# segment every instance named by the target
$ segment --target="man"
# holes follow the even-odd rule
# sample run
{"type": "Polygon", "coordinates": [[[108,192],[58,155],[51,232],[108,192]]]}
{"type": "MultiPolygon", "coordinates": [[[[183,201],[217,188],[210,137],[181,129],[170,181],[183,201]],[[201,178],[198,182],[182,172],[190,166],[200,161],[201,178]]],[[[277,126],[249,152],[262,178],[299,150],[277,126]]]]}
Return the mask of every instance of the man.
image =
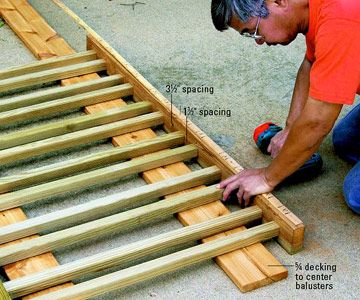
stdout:
{"type": "MultiPolygon", "coordinates": [[[[356,93],[360,94],[360,0],[212,0],[212,16],[215,27],[221,31],[231,27],[245,37],[253,38],[257,44],[278,45],[286,45],[292,42],[300,32],[306,36],[307,52],[298,72],[285,128],[272,139],[268,149],[274,159],[267,168],[245,170],[221,182],[218,188],[225,188],[223,196],[225,202],[232,192],[237,191],[237,199],[248,204],[251,196],[272,191],[274,187],[304,164],[319,147],[322,141],[331,130],[343,106],[353,104],[356,93]]],[[[360,106],[358,105],[334,128],[333,139],[335,149],[342,157],[355,164],[344,181],[344,194],[346,202],[353,211],[360,214],[360,106]]]]}

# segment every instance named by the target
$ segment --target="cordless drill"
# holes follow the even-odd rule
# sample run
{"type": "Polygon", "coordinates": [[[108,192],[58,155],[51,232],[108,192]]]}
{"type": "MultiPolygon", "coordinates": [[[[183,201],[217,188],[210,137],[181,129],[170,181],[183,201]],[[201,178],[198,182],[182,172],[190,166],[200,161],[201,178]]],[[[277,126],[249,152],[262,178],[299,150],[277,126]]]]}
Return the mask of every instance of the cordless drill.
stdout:
{"type": "MultiPolygon", "coordinates": [[[[316,176],[320,173],[322,169],[323,161],[319,153],[315,153],[309,160],[305,162],[305,164],[296,171],[290,176],[288,177],[287,181],[302,181],[316,176]]],[[[265,154],[270,154],[267,150],[271,140],[278,132],[283,129],[279,126],[271,122],[267,122],[258,126],[254,131],[253,137],[256,144],[259,149],[265,154]]]]}

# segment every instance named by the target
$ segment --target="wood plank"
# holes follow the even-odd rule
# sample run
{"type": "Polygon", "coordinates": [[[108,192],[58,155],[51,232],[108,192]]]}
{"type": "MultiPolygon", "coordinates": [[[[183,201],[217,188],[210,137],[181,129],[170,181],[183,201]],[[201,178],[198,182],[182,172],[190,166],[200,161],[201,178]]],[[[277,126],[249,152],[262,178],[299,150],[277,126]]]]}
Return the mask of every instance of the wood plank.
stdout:
{"type": "MultiPolygon", "coordinates": [[[[287,271],[280,263],[262,244],[258,243],[251,248],[250,252],[256,251],[257,255],[249,256],[244,248],[218,257],[217,256],[216,261],[239,288],[241,291],[246,292],[271,283],[276,280],[280,280],[287,277],[287,271]],[[270,263],[274,265],[279,265],[279,267],[269,267],[270,263]]],[[[219,200],[202,207],[198,207],[178,214],[179,221],[185,226],[191,225],[224,215],[231,213],[219,200]]],[[[170,165],[164,167],[165,172],[158,172],[154,174],[152,171],[144,172],[144,178],[147,183],[162,180],[166,177],[173,176],[178,176],[179,168],[176,166],[170,165]]],[[[206,242],[226,236],[233,233],[233,231],[228,231],[203,240],[202,242],[206,242]]],[[[182,166],[182,172],[190,172],[187,166],[182,166]]],[[[242,231],[247,229],[243,226],[236,229],[236,231],[242,231]]],[[[170,194],[169,198],[174,197],[170,194]]]]}
{"type": "Polygon", "coordinates": [[[0,92],[10,91],[21,88],[25,88],[41,84],[59,80],[81,75],[102,71],[106,69],[105,61],[101,59],[92,61],[81,63],[73,65],[61,67],[29,74],[22,75],[6,79],[0,80],[0,92]]]}
{"type": "MultiPolygon", "coordinates": [[[[154,100],[153,103],[155,107],[160,106],[156,102],[160,101],[162,105],[170,105],[163,95],[161,99],[154,94],[158,93],[155,88],[150,85],[142,76],[126,62],[124,68],[122,64],[119,70],[119,55],[78,17],[68,10],[67,12],[74,17],[81,26],[84,26],[86,30],[96,37],[88,36],[88,47],[97,51],[98,55],[106,60],[108,64],[108,72],[112,73],[117,72],[121,69],[121,73],[125,75],[126,79],[136,84],[135,95],[145,89],[145,94],[139,94],[139,99],[142,97],[149,97],[154,100]],[[111,57],[115,53],[118,55],[116,60],[111,57]],[[110,53],[106,52],[110,49],[110,53]],[[140,77],[140,83],[138,80],[140,77]]],[[[252,277],[244,283],[242,283],[241,273],[234,268],[227,270],[237,283],[244,291],[251,287],[252,288],[258,287],[272,282],[272,280],[263,274],[258,268],[254,262],[249,259],[245,253],[241,253],[242,255],[237,254],[237,262],[245,268],[252,270],[252,277]]],[[[180,163],[173,166],[169,166],[146,172],[143,175],[144,178],[148,177],[150,183],[157,178],[160,178],[179,175],[183,172],[190,172],[185,165],[180,163]]],[[[115,137],[112,144],[121,146],[125,143],[133,142],[137,136],[140,138],[150,138],[156,135],[150,131],[145,132],[137,132],[135,136],[128,134],[124,137],[115,137]]],[[[285,268],[274,270],[273,278],[287,277],[287,272],[285,268]]],[[[210,149],[213,153],[212,147],[216,150],[220,149],[217,145],[203,134],[202,137],[209,139],[210,149]]],[[[224,153],[222,160],[226,159],[228,164],[235,165],[236,162],[224,153]]],[[[95,106],[91,109],[87,108],[86,112],[91,113],[101,108],[95,106]]],[[[223,213],[228,210],[220,203],[215,208],[222,206],[221,212],[223,213]]],[[[68,9],[59,1],[53,1],[66,10],[68,9]]],[[[234,265],[232,258],[225,264],[234,265]]],[[[264,252],[268,253],[265,247],[261,246],[264,252]]],[[[200,154],[204,149],[199,149],[200,154]]],[[[166,112],[170,115],[170,110],[166,112]]],[[[262,262],[266,265],[267,261],[262,262]]],[[[183,121],[182,125],[186,124],[183,121]]],[[[184,130],[185,126],[181,128],[184,130]]]]}
{"type": "Polygon", "coordinates": [[[21,15],[24,19],[31,27],[40,39],[58,56],[67,55],[74,52],[64,39],[51,28],[47,23],[26,0],[11,0],[13,5],[21,15]]]}
{"type": "Polygon", "coordinates": [[[43,253],[68,246],[72,244],[115,231],[131,229],[135,227],[144,225],[154,221],[170,217],[172,214],[215,201],[220,199],[223,193],[214,185],[206,188],[179,195],[171,200],[173,201],[163,200],[113,215],[100,219],[58,231],[39,237],[8,246],[0,248],[0,264],[1,266],[43,253]]]}
{"type": "Polygon", "coordinates": [[[7,134],[0,135],[0,149],[5,149],[37,141],[56,136],[58,136],[81,130],[111,123],[152,112],[152,105],[148,102],[137,102],[124,107],[120,107],[90,115],[86,115],[48,123],[43,125],[7,134]]]}
{"type": "MultiPolygon", "coordinates": [[[[151,102],[157,110],[162,111],[165,117],[164,122],[165,127],[170,131],[176,130],[183,131],[187,128],[187,142],[199,145],[199,162],[202,166],[217,165],[223,172],[223,179],[235,174],[244,169],[194,124],[185,118],[175,107],[171,108],[171,103],[144,78],[121,56],[82,21],[77,21],[88,30],[88,49],[92,49],[96,51],[98,56],[106,60],[110,74],[115,73],[120,73],[124,76],[125,80],[133,85],[134,89],[134,98],[139,100],[144,99],[151,102]],[[169,119],[172,112],[172,120],[169,119]]],[[[274,195],[267,193],[255,197],[255,203],[266,210],[265,220],[269,221],[274,220],[280,224],[281,229],[280,234],[277,240],[283,248],[291,254],[295,253],[302,248],[304,236],[304,225],[301,220],[297,217],[277,199],[274,195]]],[[[58,4],[58,0],[53,0],[58,4]]]]}
{"type": "MultiPolygon", "coordinates": [[[[271,283],[275,280],[280,280],[287,277],[287,270],[283,267],[269,267],[269,261],[277,265],[281,265],[262,244],[258,244],[249,250],[259,253],[263,253],[256,260],[252,259],[256,256],[248,256],[244,250],[240,250],[227,254],[216,259],[217,262],[240,289],[245,292],[271,283]]],[[[225,214],[230,213],[221,202],[217,203],[212,203],[202,208],[197,208],[190,211],[178,214],[179,219],[183,225],[189,225],[225,214]]],[[[166,179],[170,176],[176,176],[180,173],[191,172],[185,165],[177,164],[172,166],[170,165],[160,169],[148,171],[143,174],[143,177],[148,183],[166,179]]],[[[127,80],[130,80],[134,85],[134,94],[139,95],[139,90],[144,89],[142,86],[144,80],[137,72],[132,69],[136,74],[131,73],[131,76],[127,68],[133,68],[128,65],[121,70],[127,80]],[[141,77],[141,82],[136,82],[137,79],[131,81],[130,76],[141,77]]],[[[126,137],[115,137],[113,143],[117,145],[122,145],[137,139],[126,137]]],[[[109,63],[109,57],[99,53],[100,46],[96,45],[94,48],[98,53],[99,57],[103,57],[109,63]]],[[[211,140],[211,144],[205,147],[211,148],[214,143],[211,140]]],[[[232,160],[227,160],[228,164],[233,165],[232,160]]],[[[112,61],[111,65],[116,66],[116,61],[112,61]]],[[[151,93],[155,93],[155,89],[151,88],[151,93]]],[[[217,145],[211,149],[219,148],[217,145]]],[[[140,96],[145,97],[143,92],[140,96]]],[[[202,148],[203,148],[203,141],[201,141],[202,148]]],[[[150,98],[150,94],[145,96],[150,98]]],[[[152,98],[155,102],[154,94],[152,98]]],[[[206,137],[204,134],[200,137],[206,137]]],[[[238,230],[244,230],[244,227],[238,230]]],[[[170,111],[167,112],[169,117],[170,111]]],[[[106,54],[106,50],[102,49],[106,54]]]]}
{"type": "Polygon", "coordinates": [[[203,238],[238,226],[261,218],[261,210],[255,206],[254,206],[232,213],[228,215],[209,220],[198,224],[185,227],[168,232],[124,246],[113,249],[80,259],[57,267],[53,269],[44,271],[24,278],[6,283],[4,288],[14,297],[18,297],[68,281],[73,280],[82,276],[119,265],[137,259],[186,243],[195,241],[203,238]]]}
{"type": "Polygon", "coordinates": [[[103,183],[123,177],[128,175],[135,174],[161,166],[193,158],[197,156],[197,148],[192,145],[187,145],[178,148],[167,150],[146,155],[133,160],[117,164],[72,176],[42,184],[5,194],[0,195],[0,211],[31,203],[53,196],[76,190],[93,185],[103,183]]]}
{"type": "Polygon", "coordinates": [[[17,189],[31,185],[52,180],[52,179],[68,175],[73,175],[82,171],[117,162],[121,160],[132,158],[142,155],[172,147],[181,145],[184,141],[184,135],[178,131],[174,133],[167,134],[148,140],[146,140],[122,147],[101,151],[78,158],[68,160],[50,165],[48,165],[23,172],[20,174],[0,178],[0,193],[8,192],[17,189]]]}
{"type": "Polygon", "coordinates": [[[26,0],[13,0],[9,1],[5,0],[0,0],[0,12],[2,16],[10,26],[12,29],[21,39],[33,54],[39,59],[45,59],[50,57],[66,55],[76,52],[65,42],[65,40],[57,34],[35,10],[31,6],[26,0]]]}
{"type": "Polygon", "coordinates": [[[35,62],[20,66],[8,68],[0,71],[0,80],[7,79],[13,77],[21,76],[27,74],[43,71],[51,69],[56,68],[82,63],[92,61],[97,59],[96,52],[89,50],[91,51],[86,51],[65,56],[52,58],[50,59],[35,62]]]}
{"type": "Polygon", "coordinates": [[[50,293],[47,299],[45,295],[34,299],[39,300],[45,300],[49,299],[56,300],[66,300],[71,299],[73,300],[86,299],[114,290],[122,288],[175,270],[221,255],[252,244],[258,242],[272,238],[278,235],[279,227],[275,222],[270,222],[246,230],[242,232],[233,234],[220,239],[199,245],[180,251],[143,263],[84,282],[58,292],[50,293]]]}
{"type": "Polygon", "coordinates": [[[17,122],[25,121],[40,117],[47,116],[52,114],[59,113],[82,107],[86,105],[97,103],[111,99],[114,99],[118,97],[128,96],[132,94],[133,90],[131,85],[127,83],[120,85],[93,91],[47,102],[37,104],[8,111],[0,113],[0,125],[8,125],[17,122]]]}
{"type": "MultiPolygon", "coordinates": [[[[37,32],[30,29],[27,33],[26,30],[29,22],[24,20],[17,10],[15,12],[13,20],[9,12],[16,10],[8,0],[0,0],[0,13],[7,23],[18,35],[34,54],[38,59],[43,59],[58,55],[67,55],[75,52],[63,39],[56,34],[56,35],[47,40],[42,40],[37,32]],[[18,25],[26,25],[23,27],[18,25]]],[[[9,279],[14,279],[59,265],[54,257],[50,252],[42,255],[11,264],[4,267],[6,273],[9,279]]],[[[26,219],[25,215],[20,208],[16,208],[1,212],[0,225],[1,226],[5,224],[14,223],[26,219]]],[[[21,298],[25,300],[73,285],[70,282],[21,298]]],[[[21,9],[22,13],[26,13],[26,11],[32,10],[34,14],[31,19],[42,19],[25,0],[26,6],[21,9]]],[[[43,22],[36,22],[38,31],[41,32],[42,30],[51,29],[45,21],[43,22]]],[[[95,77],[91,75],[84,75],[80,77],[82,81],[92,80],[95,77]]]]}
{"type": "Polygon", "coordinates": [[[53,57],[57,56],[55,52],[43,41],[30,25],[22,16],[17,10],[1,9],[1,13],[2,17],[11,28],[21,39],[24,43],[35,55],[39,59],[44,59],[53,57]]]}
{"type": "Polygon", "coordinates": [[[9,10],[15,10],[14,6],[8,1],[10,0],[0,0],[0,16],[2,12],[2,11],[9,10]]]}
{"type": "Polygon", "coordinates": [[[175,193],[187,188],[191,188],[200,184],[206,184],[213,183],[219,179],[220,171],[216,166],[204,169],[149,185],[143,186],[122,192],[108,196],[79,205],[25,220],[21,222],[0,228],[0,237],[1,243],[8,242],[47,230],[48,231],[61,226],[71,226],[79,220],[86,221],[105,216],[112,213],[145,200],[158,198],[170,194],[175,193]]]}
{"type": "Polygon", "coordinates": [[[72,96],[106,88],[112,87],[121,83],[121,75],[113,75],[89,81],[81,82],[70,86],[64,87],[59,87],[48,89],[8,98],[3,98],[0,102],[0,112],[3,112],[27,106],[38,104],[49,101],[57,99],[66,98],[72,96]]]}
{"type": "Polygon", "coordinates": [[[112,123],[90,128],[56,137],[49,138],[41,141],[34,142],[3,150],[0,151],[0,164],[7,164],[15,161],[22,160],[31,157],[35,157],[39,155],[84,144],[111,137],[115,135],[120,134],[155,126],[162,124],[163,117],[161,113],[154,112],[148,114],[112,123]]]}

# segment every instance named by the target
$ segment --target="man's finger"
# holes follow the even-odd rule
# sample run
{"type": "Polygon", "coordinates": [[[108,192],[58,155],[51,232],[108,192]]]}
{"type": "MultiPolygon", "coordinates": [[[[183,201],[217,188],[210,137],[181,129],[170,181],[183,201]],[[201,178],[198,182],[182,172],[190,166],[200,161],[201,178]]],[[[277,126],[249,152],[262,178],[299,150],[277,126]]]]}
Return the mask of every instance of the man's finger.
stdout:
{"type": "Polygon", "coordinates": [[[248,192],[245,192],[243,193],[244,207],[246,207],[250,204],[251,196],[248,192]]]}
{"type": "Polygon", "coordinates": [[[272,149],[272,143],[270,142],[267,148],[267,152],[270,153],[271,153],[272,149]]]}
{"type": "Polygon", "coordinates": [[[236,181],[234,182],[233,182],[227,185],[223,193],[223,199],[221,200],[225,201],[228,200],[229,197],[232,191],[233,191],[239,187],[239,183],[236,181]]]}
{"type": "Polygon", "coordinates": [[[222,181],[218,184],[218,188],[224,188],[229,184],[236,180],[237,179],[237,175],[234,175],[222,181]]]}
{"type": "Polygon", "coordinates": [[[239,188],[238,192],[237,193],[237,198],[241,208],[243,208],[244,204],[243,197],[244,192],[243,189],[239,188]]]}

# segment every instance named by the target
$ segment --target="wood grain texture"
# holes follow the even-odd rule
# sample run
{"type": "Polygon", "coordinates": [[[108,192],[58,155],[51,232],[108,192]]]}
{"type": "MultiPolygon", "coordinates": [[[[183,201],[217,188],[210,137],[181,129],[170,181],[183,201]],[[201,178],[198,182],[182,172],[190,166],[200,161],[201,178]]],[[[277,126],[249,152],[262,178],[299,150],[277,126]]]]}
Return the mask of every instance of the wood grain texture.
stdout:
{"type": "Polygon", "coordinates": [[[43,59],[75,53],[75,51],[66,43],[64,39],[57,34],[35,10],[31,6],[26,0],[0,0],[0,11],[1,15],[12,29],[20,38],[33,54],[39,59],[43,59]]]}
{"type": "Polygon", "coordinates": [[[246,209],[232,213],[228,215],[212,219],[198,224],[185,227],[158,235],[156,236],[106,251],[71,262],[24,278],[6,283],[5,288],[13,297],[17,297],[31,293],[64,282],[75,279],[82,276],[108,268],[120,265],[133,260],[160,252],[160,251],[186,243],[195,241],[208,236],[222,232],[257,219],[261,219],[261,210],[255,206],[246,209]]]}
{"type": "MultiPolygon", "coordinates": [[[[129,64],[126,68],[122,68],[121,74],[124,74],[126,79],[136,83],[135,92],[135,96],[140,94],[139,98],[150,96],[153,100],[155,95],[151,94],[157,91],[151,86],[150,88],[151,92],[145,93],[140,93],[150,85],[148,84],[132,67],[131,71],[135,71],[129,74],[128,70],[129,64]],[[141,77],[140,83],[136,80],[141,77]]],[[[144,178],[148,177],[150,183],[151,181],[151,176],[160,177],[165,176],[165,178],[169,176],[174,176],[185,173],[189,171],[185,165],[178,163],[178,164],[164,168],[148,171],[143,174],[144,178]]],[[[131,134],[127,134],[126,136],[116,137],[113,140],[113,144],[120,146],[130,142],[130,143],[140,138],[153,138],[155,135],[152,131],[148,130],[147,132],[141,131],[131,134]]],[[[94,46],[95,42],[90,40],[91,36],[88,40],[89,47],[93,49],[97,50],[98,55],[106,60],[108,64],[108,71],[111,73],[119,72],[116,61],[111,60],[110,55],[107,55],[107,50],[98,45],[94,46]],[[99,46],[100,50],[97,48],[99,46]]],[[[253,277],[259,283],[258,286],[260,286],[271,282],[261,271],[260,272],[254,263],[252,268],[257,271],[257,278],[253,277]]],[[[106,109],[106,107],[99,107],[95,105],[94,107],[86,109],[86,112],[91,113],[102,109],[106,109]]],[[[285,277],[288,275],[284,267],[280,271],[283,275],[278,277],[285,277]]],[[[155,102],[159,101],[159,97],[155,98],[154,105],[156,106],[155,102]]],[[[227,211],[224,206],[221,211],[227,211]]],[[[215,146],[215,149],[220,148],[212,142],[215,146]]],[[[97,42],[99,38],[96,34],[97,42]]],[[[234,162],[230,160],[230,164],[234,162]]],[[[267,251],[265,247],[263,251],[267,251]]],[[[239,286],[243,286],[240,282],[239,286]]],[[[276,274],[279,270],[273,273],[276,274]]],[[[249,259],[248,262],[252,263],[249,259]]]]}
{"type": "Polygon", "coordinates": [[[39,155],[88,143],[111,137],[118,134],[123,134],[135,130],[139,130],[145,128],[157,126],[162,124],[163,117],[161,113],[157,112],[147,114],[128,119],[78,131],[30,143],[7,149],[0,150],[0,163],[5,164],[11,163],[15,161],[22,160],[31,157],[35,157],[39,155]]]}
{"type": "Polygon", "coordinates": [[[60,67],[52,69],[29,74],[22,75],[6,79],[0,80],[0,92],[6,92],[22,88],[27,88],[32,86],[59,80],[81,75],[102,71],[106,69],[106,66],[104,60],[101,59],[87,62],[86,62],[68,66],[60,67]]]}
{"type": "MultiPolygon", "coordinates": [[[[224,179],[237,173],[243,169],[241,166],[194,124],[186,119],[175,107],[171,108],[170,102],[144,78],[122,57],[117,52],[92,30],[88,29],[88,48],[96,51],[99,57],[103,58],[112,67],[108,67],[109,74],[120,73],[124,76],[125,80],[133,85],[134,89],[134,96],[138,101],[145,99],[153,104],[156,109],[163,112],[165,116],[164,123],[165,128],[169,131],[177,130],[184,131],[187,127],[187,142],[197,144],[199,148],[199,163],[203,166],[216,165],[222,170],[224,179]],[[169,118],[172,112],[172,119],[169,118]]],[[[304,237],[304,225],[300,219],[296,216],[277,199],[274,195],[268,193],[255,196],[255,203],[266,210],[265,221],[275,220],[280,222],[282,228],[278,240],[282,247],[291,254],[301,250],[304,237]]],[[[86,28],[89,28],[86,24],[79,22],[86,28]]],[[[52,0],[55,2],[60,2],[57,0],[52,0]]]]}
{"type": "Polygon", "coordinates": [[[118,97],[128,96],[132,94],[132,87],[129,83],[115,86],[93,91],[68,97],[37,104],[0,113],[0,125],[8,125],[16,122],[27,121],[32,119],[66,111],[79,108],[91,104],[97,103],[111,99],[114,99],[118,97]]]}
{"type": "Polygon", "coordinates": [[[85,115],[58,121],[52,122],[32,128],[26,129],[13,133],[0,135],[0,149],[5,149],[33,142],[82,130],[115,122],[134,117],[151,112],[152,108],[150,103],[146,102],[137,102],[124,107],[120,107],[90,115],[85,115]]]}
{"type": "MultiPolygon", "coordinates": [[[[215,257],[258,242],[272,238],[278,235],[279,231],[279,226],[274,222],[270,222],[246,230],[242,232],[233,234],[210,242],[199,245],[180,251],[137,265],[87,281],[81,283],[73,287],[49,294],[50,299],[57,300],[66,300],[71,299],[73,300],[86,299],[114,290],[152,278],[207,259],[215,257]]],[[[45,296],[34,299],[39,300],[48,300],[45,296]]]]}
{"type": "Polygon", "coordinates": [[[215,186],[209,186],[209,187],[183,194],[173,198],[172,201],[162,200],[117,214],[58,231],[12,245],[0,248],[0,264],[1,266],[50,251],[61,248],[111,232],[121,230],[126,230],[143,225],[172,216],[172,214],[215,201],[220,199],[222,195],[222,191],[215,186]]]}
{"type": "Polygon", "coordinates": [[[0,178],[0,193],[8,192],[31,185],[49,181],[61,177],[69,175],[74,175],[82,171],[88,170],[135,157],[180,145],[183,144],[184,136],[181,132],[175,132],[169,134],[163,135],[153,139],[142,141],[119,148],[115,148],[94,153],[77,158],[68,160],[22,172],[20,174],[3,177],[0,178]]]}
{"type": "Polygon", "coordinates": [[[88,51],[67,55],[62,57],[57,57],[45,60],[35,62],[20,66],[16,67],[13,67],[0,71],[0,80],[7,79],[13,77],[21,76],[27,74],[43,71],[51,69],[56,68],[67,66],[96,60],[97,56],[95,51],[88,51]]]}
{"type": "MultiPolygon", "coordinates": [[[[38,59],[43,59],[76,53],[41,17],[29,4],[27,1],[9,0],[0,0],[0,15],[4,18],[7,23],[38,59]],[[21,12],[18,11],[19,5],[21,5],[21,12]]],[[[50,252],[39,256],[34,257],[8,265],[4,268],[7,275],[11,280],[59,265],[54,257],[50,252]]],[[[11,223],[15,223],[27,219],[20,207],[6,211],[0,212],[0,226],[11,223]]],[[[73,285],[70,282],[21,298],[25,300],[73,285]]],[[[97,74],[92,75],[90,74],[79,77],[81,78],[74,80],[80,82],[96,79],[100,79],[97,74]]]]}
{"type": "Polygon", "coordinates": [[[65,227],[69,227],[80,220],[84,222],[105,216],[114,213],[131,205],[136,207],[139,202],[151,199],[156,199],[163,196],[174,193],[203,184],[211,184],[218,180],[220,176],[220,170],[216,167],[210,167],[205,169],[200,170],[152,184],[143,186],[108,196],[82,204],[22,221],[18,223],[8,225],[0,228],[0,241],[3,243],[8,242],[47,230],[48,231],[60,226],[65,227]]]}
{"type": "MultiPolygon", "coordinates": [[[[271,283],[276,280],[280,280],[287,277],[287,270],[281,264],[260,242],[248,251],[262,255],[256,255],[248,256],[244,249],[239,250],[232,253],[228,253],[220,257],[216,258],[217,262],[240,289],[245,292],[271,283]],[[279,265],[279,267],[269,267],[269,264],[279,265]]],[[[96,50],[99,56],[106,60],[112,67],[108,69],[120,72],[124,76],[126,80],[132,83],[134,87],[134,94],[139,99],[144,98],[153,100],[152,102],[156,108],[161,108],[161,104],[169,102],[154,89],[148,82],[120,57],[114,58],[114,53],[109,54],[109,50],[102,45],[94,37],[88,36],[88,46],[92,49],[96,50]],[[121,63],[118,61],[122,59],[121,63]]],[[[188,225],[196,223],[229,213],[227,209],[221,202],[217,202],[185,212],[178,214],[178,218],[183,225],[188,225]]],[[[167,166],[145,172],[142,175],[146,182],[150,183],[191,172],[187,166],[181,163],[167,166]]],[[[192,134],[197,137],[196,144],[200,145],[199,152],[211,149],[212,162],[217,164],[217,160],[214,161],[214,156],[220,158],[213,153],[220,147],[211,145],[215,143],[199,130],[195,131],[192,134]]],[[[115,145],[120,146],[137,141],[143,138],[151,138],[156,135],[152,132],[145,133],[129,134],[120,137],[116,137],[112,140],[115,145]]],[[[220,154],[222,162],[220,165],[222,169],[225,160],[226,167],[234,166],[234,161],[227,159],[226,153],[221,150],[220,154]]],[[[165,122],[169,120],[170,107],[167,105],[165,110],[167,113],[165,122]]],[[[224,233],[216,237],[218,238],[230,233],[224,233]]],[[[176,118],[183,118],[180,115],[175,113],[176,118]]],[[[237,230],[245,230],[244,226],[237,230]]],[[[180,129],[184,131],[185,125],[180,129]]]]}
{"type": "Polygon", "coordinates": [[[67,98],[73,96],[107,88],[112,87],[121,83],[121,75],[115,75],[88,81],[82,82],[75,84],[71,86],[63,87],[58,87],[50,89],[38,91],[23,95],[15,96],[8,98],[3,98],[0,102],[0,112],[3,112],[46,102],[58,99],[67,98]]]}
{"type": "Polygon", "coordinates": [[[37,185],[24,189],[0,195],[0,211],[20,206],[38,201],[50,197],[77,190],[94,185],[101,184],[124,177],[128,175],[135,174],[161,166],[193,158],[197,156],[197,148],[192,145],[187,145],[178,148],[157,152],[143,156],[133,160],[101,168],[76,175],[37,185]]]}

